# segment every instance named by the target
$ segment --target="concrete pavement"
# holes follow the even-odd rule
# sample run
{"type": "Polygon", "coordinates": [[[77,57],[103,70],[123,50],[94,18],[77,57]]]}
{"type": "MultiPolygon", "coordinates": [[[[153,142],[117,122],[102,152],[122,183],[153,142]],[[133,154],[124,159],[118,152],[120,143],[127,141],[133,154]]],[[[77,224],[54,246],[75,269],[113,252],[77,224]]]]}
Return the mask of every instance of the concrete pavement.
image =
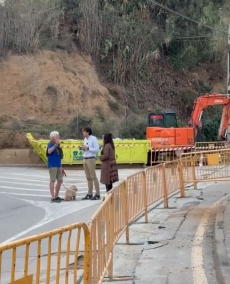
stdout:
{"type": "MultiPolygon", "coordinates": [[[[196,191],[191,187],[186,189],[186,198],[182,199],[177,194],[169,200],[169,208],[165,210],[161,204],[154,204],[154,209],[149,214],[149,222],[145,225],[143,217],[130,226],[130,244],[126,246],[124,234],[120,239],[114,250],[114,277],[130,277],[134,279],[115,283],[138,284],[207,284],[230,283],[228,280],[223,283],[226,272],[228,277],[229,265],[227,261],[230,255],[230,228],[229,221],[230,207],[228,203],[228,194],[230,194],[229,183],[225,182],[218,183],[199,183],[196,191]]],[[[83,171],[67,171],[67,177],[64,182],[65,186],[76,184],[79,188],[78,200],[74,202],[64,202],[60,204],[51,204],[48,187],[48,173],[46,169],[21,168],[8,168],[0,168],[0,242],[6,242],[46,231],[80,221],[87,222],[102,201],[80,201],[86,192],[86,181],[83,171]]],[[[6,252],[3,256],[3,280],[9,279],[10,261],[9,256],[6,252]]],[[[36,246],[31,247],[30,267],[31,271],[35,271],[35,256],[36,246]]],[[[120,170],[120,180],[142,169],[133,169],[129,170],[120,170]]],[[[45,262],[45,251],[47,251],[47,243],[42,243],[43,265],[45,262]]],[[[52,252],[57,251],[58,238],[52,241],[52,252]]],[[[17,270],[17,275],[22,275],[24,262],[21,262],[17,270]]],[[[57,258],[54,254],[52,264],[55,270],[57,258]]],[[[19,250],[19,258],[25,251],[19,250]]],[[[106,192],[102,186],[102,196],[106,192]]],[[[62,261],[65,267],[65,256],[62,261]]],[[[63,196],[65,191],[63,187],[62,192],[63,196]]],[[[71,251],[75,249],[71,246],[71,251]]],[[[64,239],[68,238],[67,234],[64,239]]]]}
{"type": "MultiPolygon", "coordinates": [[[[220,282],[219,269],[221,265],[216,256],[215,251],[216,236],[215,227],[218,208],[228,199],[230,192],[229,182],[219,182],[221,183],[198,184],[198,191],[191,188],[186,190],[186,198],[183,199],[176,195],[169,200],[169,209],[163,209],[162,205],[158,206],[149,213],[149,221],[146,225],[142,217],[135,223],[130,226],[130,245],[125,245],[125,236],[122,236],[115,248],[114,255],[114,277],[133,277],[133,280],[123,281],[119,281],[115,283],[138,284],[207,284],[230,283],[230,281],[226,282],[220,282]]],[[[230,205],[225,214],[225,240],[228,251],[230,255],[230,228],[229,221],[230,205]]],[[[229,274],[229,266],[225,263],[226,268],[229,274]]]]}
{"type": "MultiPolygon", "coordinates": [[[[77,201],[66,202],[62,202],[58,204],[50,203],[49,182],[49,177],[48,170],[44,168],[14,167],[0,167],[0,243],[3,244],[22,238],[38,234],[78,222],[88,222],[95,211],[103,200],[95,201],[84,201],[80,200],[87,194],[87,182],[83,170],[66,170],[67,177],[64,178],[64,184],[67,188],[74,183],[78,188],[77,201]]],[[[10,283],[11,252],[4,252],[2,256],[3,260],[2,265],[2,276],[0,283],[10,283]]],[[[16,280],[23,276],[25,247],[21,247],[17,251],[16,280]]],[[[45,277],[46,273],[47,258],[46,257],[48,244],[47,240],[41,242],[41,254],[42,258],[41,267],[41,280],[45,277]]],[[[55,254],[58,249],[58,236],[52,238],[52,253],[55,253],[52,257],[51,275],[55,280],[57,257],[55,254]]],[[[36,269],[36,262],[37,244],[30,245],[29,270],[32,274],[36,269]]],[[[70,251],[73,252],[70,258],[70,264],[74,259],[74,253],[76,250],[77,230],[72,232],[71,238],[70,251]]],[[[136,168],[137,169],[120,169],[119,174],[120,182],[130,175],[141,170],[136,168]]],[[[68,233],[62,234],[62,251],[66,251],[68,237],[68,233]]],[[[84,237],[81,233],[79,256],[83,254],[84,237]]],[[[61,268],[66,266],[66,262],[64,254],[61,259],[61,268]]],[[[105,187],[100,185],[102,198],[105,193],[105,187]]],[[[62,186],[60,196],[64,198],[65,188],[62,186]]],[[[97,175],[100,179],[100,170],[97,170],[97,175]]],[[[60,273],[65,275],[65,269],[60,273]]]]}
{"type": "MultiPolygon", "coordinates": [[[[81,201],[82,197],[86,195],[87,191],[87,182],[83,170],[66,170],[67,177],[64,177],[64,184],[67,188],[74,183],[78,188],[77,201],[67,202],[63,202],[59,204],[50,203],[49,182],[49,175],[47,169],[43,168],[4,167],[0,167],[0,228],[4,228],[0,234],[0,243],[4,243],[15,240],[19,238],[29,236],[73,223],[80,221],[84,222],[88,222],[90,218],[102,201],[81,201]]],[[[119,174],[120,180],[117,184],[123,180],[128,176],[143,169],[120,169],[119,174]]],[[[62,185],[60,196],[64,198],[65,189],[62,185]]],[[[102,197],[105,193],[104,185],[100,185],[102,197]]],[[[100,179],[100,170],[97,170],[97,175],[100,179]]]]}
{"type": "Polygon", "coordinates": [[[220,205],[217,210],[215,226],[215,243],[214,250],[217,266],[218,267],[217,274],[218,279],[220,284],[226,284],[230,283],[230,223],[229,219],[230,213],[230,196],[228,196],[220,205]]]}

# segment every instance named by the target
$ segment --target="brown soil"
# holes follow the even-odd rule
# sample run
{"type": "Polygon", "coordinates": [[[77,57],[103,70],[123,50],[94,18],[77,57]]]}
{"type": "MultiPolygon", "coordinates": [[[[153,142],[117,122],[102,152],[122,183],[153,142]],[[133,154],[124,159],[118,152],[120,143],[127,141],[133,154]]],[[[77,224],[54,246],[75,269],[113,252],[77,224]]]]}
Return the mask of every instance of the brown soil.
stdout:
{"type": "Polygon", "coordinates": [[[110,95],[107,89],[101,85],[93,65],[91,61],[90,57],[84,56],[74,53],[70,55],[63,51],[54,52],[50,51],[44,51],[32,56],[10,56],[9,60],[0,62],[0,97],[1,101],[0,108],[0,115],[3,121],[7,118],[13,118],[18,120],[33,119],[38,120],[44,123],[67,123],[78,114],[90,114],[96,106],[100,106],[104,112],[109,111],[108,100],[114,100],[110,95]]]}
{"type": "MultiPolygon", "coordinates": [[[[90,115],[99,109],[103,114],[115,119],[119,116],[110,109],[111,102],[118,103],[121,107],[122,92],[118,90],[119,96],[112,96],[106,87],[102,86],[100,82],[94,66],[90,57],[76,52],[69,54],[65,51],[59,50],[55,52],[51,51],[41,51],[34,55],[24,55],[22,56],[10,55],[8,59],[0,61],[0,148],[21,148],[30,147],[24,132],[20,131],[22,124],[29,123],[30,127],[36,124],[40,123],[40,125],[51,124],[67,124],[75,117],[79,115],[90,115]]],[[[207,82],[213,86],[213,92],[225,92],[225,78],[220,75],[224,73],[221,66],[203,66],[190,75],[196,80],[207,82]]],[[[49,138],[40,134],[36,133],[32,133],[35,138],[49,138]]]]}
{"type": "Polygon", "coordinates": [[[44,124],[68,124],[69,121],[80,114],[89,115],[93,113],[98,106],[104,114],[110,112],[110,117],[117,117],[111,111],[108,105],[108,101],[115,101],[106,88],[101,85],[98,77],[90,57],[76,53],[69,54],[64,51],[60,50],[56,52],[50,51],[42,51],[34,55],[27,55],[20,56],[12,55],[6,60],[0,61],[0,124],[1,128],[7,128],[12,130],[0,130],[0,148],[15,147],[19,148],[29,146],[24,133],[18,132],[15,124],[21,125],[26,121],[44,124]],[[13,131],[11,125],[14,124],[13,131]]]}

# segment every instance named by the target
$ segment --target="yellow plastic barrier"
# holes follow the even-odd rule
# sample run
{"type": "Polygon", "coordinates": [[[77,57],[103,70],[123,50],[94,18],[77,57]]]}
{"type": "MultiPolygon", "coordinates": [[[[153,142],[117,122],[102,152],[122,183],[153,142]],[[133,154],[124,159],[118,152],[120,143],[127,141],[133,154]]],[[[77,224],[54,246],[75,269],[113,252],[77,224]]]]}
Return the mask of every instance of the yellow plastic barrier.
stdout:
{"type": "Polygon", "coordinates": [[[120,275],[117,279],[113,275],[113,255],[114,247],[123,233],[126,233],[126,242],[129,243],[129,226],[136,218],[142,214],[145,216],[145,222],[148,222],[148,207],[157,201],[162,200],[166,209],[168,206],[168,198],[177,191],[180,190],[180,196],[184,198],[185,194],[184,188],[186,183],[193,183],[196,189],[198,182],[230,180],[230,149],[206,151],[182,154],[180,159],[148,168],[129,177],[106,195],[104,200],[87,225],[83,223],[79,223],[71,225],[39,235],[23,239],[15,242],[0,246],[0,283],[20,284],[43,283],[50,283],[50,278],[59,283],[75,283],[78,281],[80,270],[84,280],[84,284],[101,284],[106,277],[112,280],[132,280],[132,277],[128,277],[120,275]],[[78,267],[79,250],[84,250],[84,263],[83,267],[78,267]],[[84,232],[84,241],[82,241],[81,234],[82,228],[84,232]],[[50,267],[53,263],[53,256],[55,260],[55,266],[50,267]],[[10,273],[7,271],[11,267],[10,273]]]}
{"type": "MultiPolygon", "coordinates": [[[[116,148],[116,159],[118,164],[133,164],[138,163],[147,164],[148,152],[150,148],[150,140],[113,140],[116,148]]],[[[63,150],[63,158],[62,165],[68,164],[69,165],[78,164],[83,164],[83,151],[78,148],[83,144],[83,140],[61,140],[61,146],[63,150]]],[[[27,138],[29,142],[36,152],[40,157],[45,164],[47,164],[46,150],[49,140],[41,139],[36,141],[31,134],[27,132],[27,138]]],[[[96,163],[100,165],[99,155],[100,157],[100,150],[96,158],[96,163]]],[[[102,140],[99,140],[100,149],[102,148],[102,140]]]]}
{"type": "Polygon", "coordinates": [[[121,275],[117,278],[113,276],[113,250],[116,243],[123,233],[126,232],[126,242],[129,243],[129,226],[140,214],[144,213],[145,217],[145,222],[148,222],[148,207],[158,200],[163,198],[164,208],[168,208],[168,197],[180,188],[181,190],[181,196],[184,196],[183,188],[181,188],[182,183],[179,166],[180,162],[178,160],[174,162],[163,164],[152,167],[128,177],[125,181],[115,188],[108,194],[106,196],[105,200],[93,216],[89,224],[89,228],[91,236],[91,257],[92,261],[91,266],[91,284],[101,284],[105,278],[115,281],[124,281],[133,280],[132,277],[127,277],[121,275]]]}
{"type": "Polygon", "coordinates": [[[47,283],[71,283],[77,283],[79,277],[78,273],[80,269],[84,269],[83,278],[83,284],[90,284],[90,235],[87,225],[83,223],[76,223],[65,227],[41,234],[29,237],[0,246],[0,283],[20,284],[47,283]],[[80,267],[78,263],[79,259],[79,252],[84,250],[84,262],[83,267],[80,267]]]}

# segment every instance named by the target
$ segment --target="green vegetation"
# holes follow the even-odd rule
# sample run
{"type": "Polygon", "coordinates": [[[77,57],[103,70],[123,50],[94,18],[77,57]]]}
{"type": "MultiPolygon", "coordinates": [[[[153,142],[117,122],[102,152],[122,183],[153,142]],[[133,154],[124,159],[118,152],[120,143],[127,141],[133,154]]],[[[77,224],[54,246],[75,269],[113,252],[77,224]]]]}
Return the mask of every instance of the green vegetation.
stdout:
{"type": "Polygon", "coordinates": [[[16,131],[28,133],[35,133],[39,134],[43,136],[48,136],[54,129],[58,131],[61,135],[63,139],[82,139],[82,128],[86,126],[91,126],[94,134],[100,139],[105,132],[112,132],[115,137],[133,139],[131,138],[141,139],[145,139],[145,129],[147,125],[147,120],[144,116],[139,118],[138,121],[132,114],[128,116],[123,118],[120,122],[115,120],[109,119],[105,120],[104,116],[98,108],[93,116],[89,117],[80,115],[71,120],[68,125],[56,124],[48,124],[42,123],[38,121],[32,120],[22,120],[14,121],[9,124],[9,122],[6,126],[4,122],[0,123],[0,130],[3,129],[12,131],[12,133],[16,133],[16,131]]]}

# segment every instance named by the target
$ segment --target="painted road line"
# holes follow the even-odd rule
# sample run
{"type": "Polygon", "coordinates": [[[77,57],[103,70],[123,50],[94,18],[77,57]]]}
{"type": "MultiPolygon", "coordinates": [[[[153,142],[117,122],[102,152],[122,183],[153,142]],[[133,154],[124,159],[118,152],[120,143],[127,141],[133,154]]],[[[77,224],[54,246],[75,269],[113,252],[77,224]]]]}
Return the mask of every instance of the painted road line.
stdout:
{"type": "MultiPolygon", "coordinates": [[[[7,189],[22,190],[38,191],[40,191],[44,191],[40,189],[40,190],[39,189],[31,188],[26,188],[22,187],[24,188],[17,187],[13,187],[1,185],[0,188],[7,189]]],[[[87,189],[87,186],[83,187],[78,187],[80,188],[87,189]]],[[[114,187],[118,185],[119,184],[114,184],[114,187]]],[[[47,187],[47,191],[49,191],[48,185],[47,187]]],[[[79,191],[82,192],[86,192],[84,191],[79,191]]],[[[102,188],[101,186],[100,188],[102,188]]]]}
{"type": "MultiPolygon", "coordinates": [[[[47,185],[47,189],[39,189],[23,188],[14,187],[4,186],[0,186],[0,188],[7,189],[11,189],[21,191],[31,191],[35,192],[33,191],[40,192],[49,192],[49,188],[47,185]]],[[[85,190],[88,188],[86,186],[84,187],[79,187],[78,185],[78,189],[82,189],[83,190],[78,190],[79,193],[84,192],[89,192],[85,190]]],[[[66,190],[66,189],[62,187],[60,190],[61,192],[65,192],[66,190]]],[[[101,186],[103,192],[104,191],[105,191],[104,187],[102,188],[101,186]]]]}
{"type": "MultiPolygon", "coordinates": [[[[46,194],[38,194],[22,193],[6,192],[0,192],[0,194],[10,195],[21,196],[42,197],[49,197],[50,199],[50,195],[46,194]]],[[[86,192],[80,192],[85,194],[79,194],[78,193],[77,198],[80,197],[84,197],[88,191],[84,191],[86,192]]],[[[101,191],[101,194],[105,193],[105,191],[101,191]]],[[[64,192],[59,192],[62,193],[64,196],[64,192]]]]}
{"type": "MultiPolygon", "coordinates": [[[[43,179],[29,179],[31,178],[26,179],[15,177],[8,176],[4,177],[2,176],[1,175],[0,180],[5,180],[3,179],[10,180],[24,181],[33,182],[38,182],[45,183],[49,182],[49,178],[45,179],[47,180],[43,179]]],[[[64,177],[63,180],[69,180],[67,181],[74,180],[76,183],[76,180],[82,179],[83,181],[87,182],[86,179],[87,178],[82,177],[84,178],[80,178],[76,176],[76,178],[74,179],[69,179],[68,177],[64,177]]]]}
{"type": "Polygon", "coordinates": [[[193,243],[191,259],[192,261],[193,276],[193,280],[194,284],[208,284],[208,281],[205,273],[204,262],[204,257],[203,246],[206,228],[207,227],[210,215],[216,206],[218,205],[224,200],[230,196],[230,194],[229,194],[216,201],[213,205],[209,206],[211,207],[205,211],[197,229],[194,239],[193,243]]]}
{"type": "MultiPolygon", "coordinates": [[[[39,187],[46,187],[48,186],[49,188],[49,181],[44,184],[39,184],[40,182],[36,184],[34,183],[16,182],[6,181],[1,181],[1,178],[0,180],[2,183],[3,184],[9,184],[24,185],[39,187]]],[[[64,181],[63,180],[63,183],[66,187],[67,185],[70,186],[75,183],[68,183],[64,181]]],[[[82,185],[83,188],[83,186],[87,187],[87,182],[80,182],[82,183],[78,183],[82,185]]],[[[77,183],[75,181],[76,186],[78,187],[77,183]]],[[[29,182],[29,180],[27,181],[29,182]]]]}
{"type": "MultiPolygon", "coordinates": [[[[56,220],[61,218],[67,215],[77,212],[95,205],[96,204],[98,204],[102,200],[94,202],[90,201],[84,201],[89,203],[88,204],[79,208],[80,207],[76,208],[73,207],[73,203],[60,203],[56,204],[48,202],[42,201],[33,201],[23,200],[25,201],[32,204],[33,205],[41,208],[45,210],[46,214],[44,218],[38,223],[23,231],[4,241],[1,245],[6,244],[15,240],[30,232],[56,220]],[[64,206],[61,205],[63,204],[69,204],[69,206],[68,207],[64,206]]],[[[78,205],[80,204],[84,205],[83,201],[82,203],[78,203],[78,205]]]]}
{"type": "MultiPolygon", "coordinates": [[[[45,187],[49,186],[49,181],[44,184],[40,184],[40,180],[37,184],[33,183],[29,183],[30,182],[28,179],[28,183],[22,182],[10,181],[2,181],[2,184],[9,184],[24,185],[40,187],[45,187]]],[[[77,182],[77,183],[75,182],[75,185],[79,188],[83,188],[87,187],[87,182],[77,182]]],[[[65,181],[63,181],[63,184],[66,186],[70,186],[74,184],[74,183],[69,183],[65,181]]],[[[1,182],[1,178],[0,180],[1,182]]]]}
{"type": "MultiPolygon", "coordinates": [[[[1,170],[0,172],[1,176],[5,175],[6,176],[8,177],[13,176],[20,176],[31,177],[44,178],[49,179],[49,175],[47,171],[47,175],[32,175],[28,173],[26,174],[12,173],[6,172],[8,173],[1,173],[1,170]]],[[[136,172],[132,172],[122,171],[123,172],[119,172],[119,178],[120,176],[124,176],[126,177],[136,172]]],[[[66,172],[67,176],[66,178],[70,177],[74,177],[72,178],[74,179],[79,177],[79,172],[76,174],[71,174],[71,175],[66,172]]],[[[82,174],[81,174],[85,179],[85,174],[82,170],[82,174]]],[[[97,175],[100,175],[100,172],[96,172],[97,175]]]]}

